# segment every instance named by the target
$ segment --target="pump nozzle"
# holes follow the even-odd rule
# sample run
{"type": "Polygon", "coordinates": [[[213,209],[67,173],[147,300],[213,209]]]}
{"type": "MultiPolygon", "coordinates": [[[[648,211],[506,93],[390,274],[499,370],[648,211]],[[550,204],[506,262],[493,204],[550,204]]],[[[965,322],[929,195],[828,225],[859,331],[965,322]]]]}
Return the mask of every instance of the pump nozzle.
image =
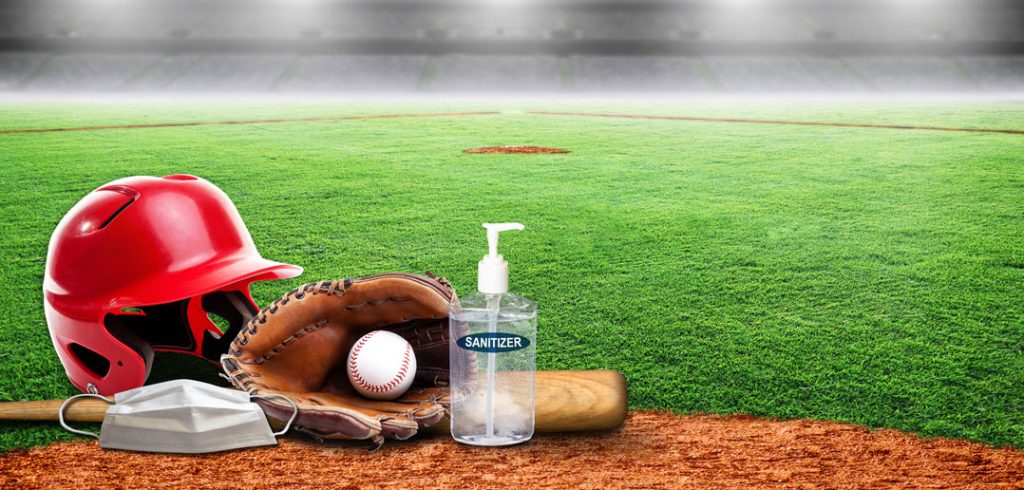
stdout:
{"type": "Polygon", "coordinates": [[[478,264],[478,290],[485,294],[503,294],[508,292],[508,264],[498,252],[499,232],[525,229],[524,225],[517,223],[486,223],[482,225],[487,229],[489,252],[478,264]]]}

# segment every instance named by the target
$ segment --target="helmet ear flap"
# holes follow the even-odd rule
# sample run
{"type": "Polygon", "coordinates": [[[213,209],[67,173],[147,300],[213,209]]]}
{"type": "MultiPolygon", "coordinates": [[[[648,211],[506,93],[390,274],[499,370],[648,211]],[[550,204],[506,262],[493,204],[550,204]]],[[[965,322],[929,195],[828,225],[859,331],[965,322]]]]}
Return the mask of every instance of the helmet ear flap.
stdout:
{"type": "Polygon", "coordinates": [[[113,314],[106,314],[99,329],[96,324],[60,316],[59,312],[48,310],[48,318],[60,320],[77,327],[75,336],[52,335],[58,354],[68,373],[69,380],[82,391],[104,395],[110,395],[143,385],[150,372],[153,361],[153,349],[149,344],[126,326],[113,314]],[[85,325],[93,325],[92,329],[84,329],[85,325]]]}

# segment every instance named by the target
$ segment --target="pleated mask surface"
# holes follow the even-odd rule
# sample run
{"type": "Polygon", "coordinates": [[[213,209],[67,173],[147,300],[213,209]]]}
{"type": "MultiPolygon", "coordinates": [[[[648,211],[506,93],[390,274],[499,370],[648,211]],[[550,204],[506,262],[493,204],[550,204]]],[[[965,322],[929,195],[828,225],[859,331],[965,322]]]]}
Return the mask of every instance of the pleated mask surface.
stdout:
{"type": "Polygon", "coordinates": [[[251,398],[280,397],[295,406],[289,398],[278,395],[251,395],[246,392],[216,386],[192,380],[172,380],[115,394],[113,400],[94,394],[77,395],[67,399],[61,407],[59,418],[62,426],[72,432],[97,438],[101,448],[149,452],[197,454],[277,444],[276,436],[286,433],[297,414],[297,409],[282,431],[273,433],[263,411],[251,398]],[[64,410],[73,399],[87,396],[98,397],[112,404],[106,413],[99,434],[70,428],[64,420],[64,410]]]}

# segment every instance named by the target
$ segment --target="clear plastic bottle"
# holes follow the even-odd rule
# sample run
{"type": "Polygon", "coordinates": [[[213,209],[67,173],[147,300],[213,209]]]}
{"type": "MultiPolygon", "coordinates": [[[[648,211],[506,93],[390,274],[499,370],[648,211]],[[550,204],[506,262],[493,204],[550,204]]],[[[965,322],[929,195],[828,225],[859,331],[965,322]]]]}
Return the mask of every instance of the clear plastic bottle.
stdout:
{"type": "Polygon", "coordinates": [[[534,433],[534,399],[537,305],[530,299],[508,291],[508,264],[497,252],[497,236],[500,231],[523,229],[520,224],[485,224],[491,247],[490,254],[480,262],[478,292],[453,302],[450,313],[451,345],[451,434],[456,441],[472,445],[497,446],[516,444],[529,440],[534,433]]]}

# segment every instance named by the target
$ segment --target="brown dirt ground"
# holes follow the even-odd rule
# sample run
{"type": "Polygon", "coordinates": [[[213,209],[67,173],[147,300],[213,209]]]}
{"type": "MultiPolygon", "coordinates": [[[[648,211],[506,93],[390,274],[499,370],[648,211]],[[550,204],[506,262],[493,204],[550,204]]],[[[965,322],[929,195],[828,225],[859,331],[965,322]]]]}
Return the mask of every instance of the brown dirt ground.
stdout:
{"type": "Polygon", "coordinates": [[[451,117],[458,117],[501,114],[498,112],[488,111],[490,112],[456,112],[434,113],[390,114],[310,117],[240,120],[173,122],[142,124],[89,126],[79,127],[43,128],[15,129],[0,130],[0,135],[11,134],[61,132],[119,130],[131,129],[170,128],[200,126],[239,125],[272,124],[306,122],[324,122],[358,120],[451,117]]]}
{"type": "Polygon", "coordinates": [[[828,122],[824,121],[804,121],[707,117],[628,114],[594,113],[539,111],[528,111],[526,114],[550,116],[567,116],[656,120],[684,121],[722,123],[762,124],[779,125],[816,126],[852,128],[912,130],[959,132],[973,132],[1024,135],[1023,129],[976,128],[902,125],[828,122]]]}
{"type": "Polygon", "coordinates": [[[100,450],[95,442],[71,442],[9,453],[0,458],[0,488],[284,488],[302,486],[343,488],[419,487],[490,488],[822,488],[1024,488],[1024,451],[992,448],[979,444],[947,439],[926,439],[893,430],[872,431],[859,426],[806,420],[774,421],[745,416],[682,416],[642,410],[630,414],[625,428],[613,433],[582,435],[541,435],[524,445],[507,448],[480,448],[458,445],[443,435],[405,442],[390,442],[377,452],[368,452],[363,443],[320,444],[299,438],[285,438],[279,447],[253,449],[202,456],[152,455],[100,450]]]}
{"type": "Polygon", "coordinates": [[[496,146],[494,147],[485,147],[468,149],[464,150],[465,153],[478,154],[560,154],[569,153],[569,151],[563,149],[532,146],[496,146]]]}
{"type": "MultiPolygon", "coordinates": [[[[8,129],[0,130],[0,135],[12,134],[87,131],[120,130],[146,128],[170,128],[196,126],[271,124],[303,122],[326,122],[367,119],[422,118],[491,115],[501,114],[494,111],[478,111],[476,112],[449,112],[445,113],[358,115],[239,120],[172,122],[141,124],[88,126],[80,127],[34,128],[8,129]]],[[[704,117],[694,116],[668,116],[633,114],[591,113],[541,111],[527,111],[527,114],[546,116],[566,116],[684,121],[726,123],[814,126],[856,128],[942,131],[996,133],[1024,135],[1024,130],[1017,129],[947,127],[833,122],[704,117]]],[[[493,147],[464,150],[469,153],[569,153],[565,150],[555,149],[541,149],[555,151],[500,151],[500,149],[531,149],[540,147],[493,147]]]]}

